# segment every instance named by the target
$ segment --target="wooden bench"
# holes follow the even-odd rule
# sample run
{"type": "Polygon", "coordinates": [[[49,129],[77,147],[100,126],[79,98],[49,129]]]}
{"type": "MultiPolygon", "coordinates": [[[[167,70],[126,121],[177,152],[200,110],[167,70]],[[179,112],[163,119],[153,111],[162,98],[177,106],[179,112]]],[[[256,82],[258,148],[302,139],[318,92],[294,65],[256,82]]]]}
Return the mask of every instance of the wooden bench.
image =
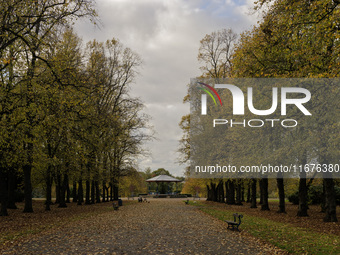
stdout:
{"type": "Polygon", "coordinates": [[[118,204],[114,202],[113,205],[114,210],[118,210],[119,209],[119,205],[118,204]]]}
{"type": "Polygon", "coordinates": [[[149,203],[149,202],[146,197],[140,197],[142,196],[138,197],[138,202],[144,202],[149,203]]]}
{"type": "Polygon", "coordinates": [[[236,228],[239,232],[239,227],[241,223],[241,218],[243,218],[243,215],[240,214],[240,215],[236,213],[237,214],[233,214],[234,220],[235,221],[227,221],[227,220],[224,222],[228,223],[228,228],[231,227],[233,231],[236,228]],[[238,221],[237,223],[237,219],[238,217],[238,221]]]}

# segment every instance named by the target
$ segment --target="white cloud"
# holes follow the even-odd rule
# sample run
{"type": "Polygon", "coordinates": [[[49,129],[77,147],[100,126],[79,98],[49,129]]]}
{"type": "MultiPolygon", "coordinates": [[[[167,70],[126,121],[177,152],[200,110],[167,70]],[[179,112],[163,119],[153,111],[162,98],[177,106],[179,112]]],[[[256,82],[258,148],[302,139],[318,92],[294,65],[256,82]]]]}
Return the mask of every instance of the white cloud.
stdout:
{"type": "Polygon", "coordinates": [[[176,164],[176,151],[178,147],[178,140],[182,134],[178,124],[182,115],[189,113],[189,106],[182,103],[183,98],[186,94],[190,79],[200,74],[197,56],[200,40],[207,34],[223,28],[231,28],[238,33],[256,23],[256,17],[248,15],[252,2],[251,0],[238,1],[234,0],[217,0],[213,1],[191,0],[97,0],[97,8],[102,25],[100,29],[94,27],[87,21],[77,24],[77,31],[86,41],[95,39],[102,41],[115,37],[140,55],[144,63],[140,71],[141,75],[137,79],[132,90],[132,94],[141,98],[146,103],[146,112],[152,116],[151,124],[155,127],[158,139],[146,145],[151,149],[152,158],[144,158],[140,163],[141,171],[150,166],[153,170],[163,167],[175,175],[183,175],[184,167],[176,164]]]}

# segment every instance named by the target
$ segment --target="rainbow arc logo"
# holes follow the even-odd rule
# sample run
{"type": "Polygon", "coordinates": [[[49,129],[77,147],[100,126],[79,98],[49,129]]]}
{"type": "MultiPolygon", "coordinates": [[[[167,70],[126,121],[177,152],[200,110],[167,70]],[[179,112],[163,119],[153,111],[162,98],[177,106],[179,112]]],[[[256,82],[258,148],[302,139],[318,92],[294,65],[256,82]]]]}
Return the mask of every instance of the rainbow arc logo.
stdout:
{"type": "Polygon", "coordinates": [[[203,87],[197,87],[208,94],[213,100],[216,106],[217,104],[217,103],[214,97],[210,91],[208,90],[209,89],[214,93],[217,97],[219,100],[221,106],[222,106],[222,102],[220,97],[216,90],[211,86],[202,82],[198,82],[198,84],[200,84],[204,86],[205,86],[206,88],[201,88],[203,87]]]}
{"type": "Polygon", "coordinates": [[[201,82],[197,82],[197,83],[206,87],[207,88],[201,87],[197,87],[201,90],[207,93],[201,95],[201,100],[202,104],[201,113],[202,115],[206,115],[207,114],[207,94],[215,101],[214,102],[216,106],[217,104],[217,103],[213,95],[209,90],[210,90],[216,95],[219,100],[221,106],[222,106],[222,102],[220,97],[216,90],[211,86],[205,83],[201,82]]]}

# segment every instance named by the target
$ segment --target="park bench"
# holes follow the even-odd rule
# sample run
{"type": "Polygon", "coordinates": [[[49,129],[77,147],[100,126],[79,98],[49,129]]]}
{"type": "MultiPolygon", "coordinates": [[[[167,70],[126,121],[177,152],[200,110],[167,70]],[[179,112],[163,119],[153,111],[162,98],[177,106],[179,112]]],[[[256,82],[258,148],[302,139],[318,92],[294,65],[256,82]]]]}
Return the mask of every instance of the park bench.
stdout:
{"type": "Polygon", "coordinates": [[[150,203],[150,201],[148,201],[146,197],[139,196],[138,198],[138,202],[143,202],[150,203]]]}
{"type": "Polygon", "coordinates": [[[228,223],[228,228],[231,227],[233,231],[236,228],[239,232],[239,229],[238,229],[241,223],[241,218],[243,218],[243,215],[240,214],[240,215],[236,213],[237,214],[233,214],[234,220],[232,221],[226,221],[228,220],[224,221],[228,223]],[[237,219],[238,217],[238,221],[237,223],[237,219]]]}
{"type": "Polygon", "coordinates": [[[139,196],[138,198],[138,202],[148,202],[146,197],[139,196]]]}
{"type": "Polygon", "coordinates": [[[183,201],[185,202],[185,204],[189,204],[189,200],[183,201]]]}
{"type": "Polygon", "coordinates": [[[119,209],[119,205],[115,202],[114,201],[113,206],[114,210],[118,210],[119,209]]]}

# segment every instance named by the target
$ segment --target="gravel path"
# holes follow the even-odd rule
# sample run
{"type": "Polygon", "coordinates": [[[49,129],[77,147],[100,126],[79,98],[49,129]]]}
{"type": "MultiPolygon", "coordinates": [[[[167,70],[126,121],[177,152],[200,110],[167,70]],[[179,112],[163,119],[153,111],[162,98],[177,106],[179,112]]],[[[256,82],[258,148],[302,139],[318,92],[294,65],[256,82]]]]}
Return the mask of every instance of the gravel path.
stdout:
{"type": "Polygon", "coordinates": [[[121,207],[116,211],[111,211],[71,223],[65,227],[44,232],[32,239],[12,247],[2,254],[177,254],[262,254],[260,245],[256,241],[237,232],[227,230],[227,225],[201,212],[193,206],[185,205],[181,200],[163,199],[158,200],[154,199],[149,203],[135,203],[131,205],[121,207]]]}

